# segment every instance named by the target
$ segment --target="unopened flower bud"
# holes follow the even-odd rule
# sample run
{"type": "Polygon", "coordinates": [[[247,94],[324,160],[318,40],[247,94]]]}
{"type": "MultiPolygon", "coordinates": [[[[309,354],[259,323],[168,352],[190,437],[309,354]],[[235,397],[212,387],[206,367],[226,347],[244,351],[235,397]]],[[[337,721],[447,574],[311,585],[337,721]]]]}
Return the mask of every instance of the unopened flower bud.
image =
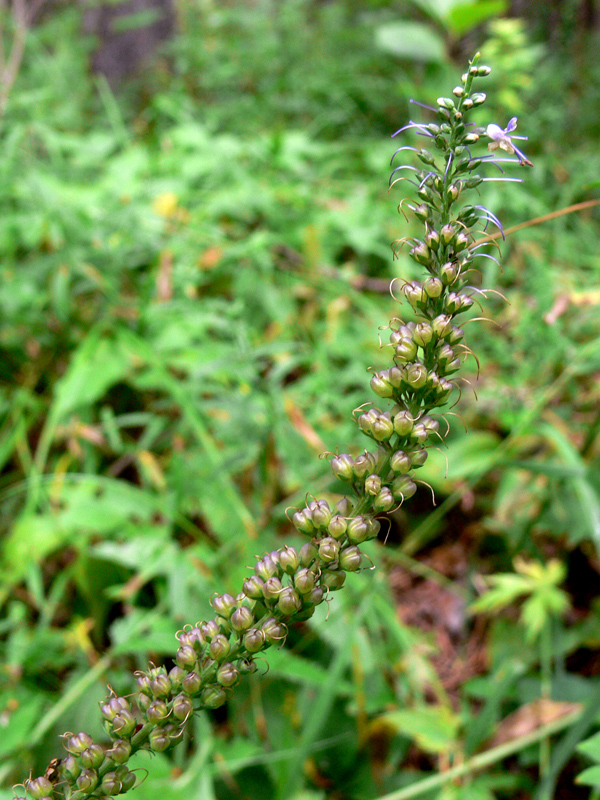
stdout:
{"type": "Polygon", "coordinates": [[[437,251],[440,243],[440,235],[435,229],[431,229],[425,236],[425,242],[428,247],[433,251],[437,251]]]}
{"type": "Polygon", "coordinates": [[[417,263],[427,266],[431,261],[432,258],[431,251],[427,245],[423,242],[418,242],[415,246],[410,249],[409,254],[417,263]]]}
{"type": "Polygon", "coordinates": [[[423,288],[428,297],[434,299],[440,296],[443,290],[443,284],[441,280],[437,277],[429,277],[423,284],[423,288]]]}
{"type": "Polygon", "coordinates": [[[480,105],[484,103],[486,99],[486,94],[481,92],[482,93],[473,93],[471,96],[471,100],[473,101],[473,105],[476,106],[480,105]]]}
{"type": "Polygon", "coordinates": [[[450,333],[452,325],[452,318],[446,314],[440,314],[432,322],[432,327],[435,334],[438,338],[443,338],[450,333]]]}
{"type": "Polygon", "coordinates": [[[460,268],[458,263],[446,262],[440,269],[440,278],[442,282],[446,287],[454,283],[459,273],[460,268]]]}

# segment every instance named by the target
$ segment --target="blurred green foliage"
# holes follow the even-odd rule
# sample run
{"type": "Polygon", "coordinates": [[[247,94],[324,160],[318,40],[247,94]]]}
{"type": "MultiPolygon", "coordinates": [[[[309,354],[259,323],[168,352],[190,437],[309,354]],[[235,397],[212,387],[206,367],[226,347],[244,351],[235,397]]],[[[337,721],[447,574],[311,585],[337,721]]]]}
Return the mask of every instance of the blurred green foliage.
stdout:
{"type": "MultiPolygon", "coordinates": [[[[592,40],[574,62],[535,43],[519,20],[495,19],[504,3],[268,2],[179,1],[179,32],[144,73],[114,92],[87,68],[94,42],[81,34],[81,13],[72,3],[52,9],[28,35],[25,56],[0,127],[0,498],[2,535],[0,649],[0,775],[8,787],[59,754],[57,735],[68,729],[101,735],[97,707],[107,683],[126,695],[136,668],[170,661],[177,629],[206,615],[212,591],[237,591],[254,556],[292,536],[285,509],[338,488],[316,453],[361,445],[349,412],[367,399],[367,367],[383,364],[376,331],[396,311],[385,282],[415,277],[415,266],[404,257],[393,263],[389,243],[408,229],[385,190],[391,133],[412,114],[409,97],[428,102],[456,80],[452,52],[475,37],[495,70],[494,121],[503,126],[516,113],[535,166],[522,185],[487,184],[482,201],[509,226],[597,196],[600,157],[596,146],[599,73],[592,40]]],[[[403,787],[491,746],[500,730],[516,744],[483,773],[433,788],[421,796],[470,800],[536,795],[535,732],[546,720],[527,713],[538,699],[582,705],[577,738],[565,736],[544,768],[545,797],[567,759],[597,758],[597,744],[574,748],[598,722],[599,572],[600,527],[598,210],[591,208],[517,232],[503,247],[503,271],[483,260],[481,284],[503,292],[484,301],[484,314],[501,326],[469,324],[471,346],[481,365],[466,364],[480,401],[466,387],[458,409],[470,433],[453,416],[448,455],[434,454],[423,471],[439,497],[435,511],[425,492],[393,516],[388,540],[370,547],[378,571],[361,575],[272,655],[266,676],[243,683],[224,712],[194,719],[194,739],[140,767],[149,770],[137,798],[372,798],[403,787]],[[491,573],[499,590],[515,558],[561,564],[552,592],[566,602],[543,604],[543,619],[530,623],[550,635],[551,660],[515,622],[517,606],[492,619],[466,611],[491,573]],[[520,708],[527,733],[509,733],[503,719],[520,708]],[[418,587],[430,593],[428,610],[420,607],[418,587]],[[409,622],[421,613],[430,621],[422,630],[409,622]]],[[[584,797],[571,789],[573,769],[561,783],[560,798],[584,797]]],[[[593,784],[594,765],[581,778],[593,784]]]]}

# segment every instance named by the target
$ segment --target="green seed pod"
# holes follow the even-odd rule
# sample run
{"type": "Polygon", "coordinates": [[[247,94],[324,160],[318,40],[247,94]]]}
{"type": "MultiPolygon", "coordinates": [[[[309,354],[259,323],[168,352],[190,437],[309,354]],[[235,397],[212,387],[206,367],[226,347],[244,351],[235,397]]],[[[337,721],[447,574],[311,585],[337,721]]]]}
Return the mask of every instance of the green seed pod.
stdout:
{"type": "Polygon", "coordinates": [[[157,675],[152,679],[151,684],[152,693],[154,697],[165,697],[169,695],[172,690],[171,682],[165,671],[157,675]]]}
{"type": "Polygon", "coordinates": [[[271,644],[281,643],[285,638],[287,634],[287,630],[284,625],[276,620],[276,619],[272,617],[263,622],[262,630],[266,639],[271,644]]]}
{"type": "Polygon", "coordinates": [[[371,379],[370,384],[371,388],[375,394],[382,398],[391,397],[393,394],[393,388],[389,382],[389,381],[384,378],[382,373],[375,373],[371,379]]]}
{"type": "Polygon", "coordinates": [[[122,792],[124,793],[132,789],[136,784],[137,779],[135,773],[129,770],[124,766],[119,766],[115,771],[118,778],[121,783],[122,787],[122,792]]]}
{"type": "Polygon", "coordinates": [[[99,780],[98,775],[94,769],[83,769],[76,781],[77,788],[83,792],[92,792],[98,784],[99,780]]]}
{"type": "Polygon", "coordinates": [[[412,208],[413,212],[417,218],[424,221],[428,220],[431,216],[431,211],[430,206],[424,203],[422,203],[417,206],[412,208]]]}
{"type": "Polygon", "coordinates": [[[216,684],[207,688],[202,693],[201,698],[201,704],[207,708],[214,709],[223,705],[226,701],[227,697],[224,689],[216,684]]]}
{"type": "Polygon", "coordinates": [[[116,772],[112,771],[107,773],[102,779],[100,790],[101,794],[107,796],[117,795],[121,792],[122,786],[121,782],[118,778],[116,772]]]}
{"type": "Polygon", "coordinates": [[[430,152],[425,149],[421,149],[421,150],[417,152],[417,158],[427,165],[431,166],[435,165],[435,158],[430,152]]]}
{"type": "Polygon", "coordinates": [[[324,590],[321,586],[316,586],[309,594],[304,596],[304,602],[305,606],[315,606],[320,604],[323,600],[325,595],[324,590]]]}
{"type": "Polygon", "coordinates": [[[415,494],[417,488],[415,484],[408,475],[401,475],[394,479],[392,486],[392,491],[396,499],[400,500],[404,500],[409,498],[415,494]]]}
{"type": "Polygon", "coordinates": [[[424,443],[428,437],[428,432],[426,428],[421,421],[420,421],[415,424],[410,434],[410,440],[420,444],[424,443]]]}
{"type": "Polygon", "coordinates": [[[409,255],[418,263],[426,266],[430,264],[432,259],[431,251],[425,242],[419,242],[409,250],[409,255]]]}
{"type": "Polygon", "coordinates": [[[311,510],[312,518],[313,523],[317,529],[322,530],[326,529],[332,517],[332,513],[328,503],[324,500],[320,500],[318,501],[314,501],[308,506],[311,510]]]}
{"type": "Polygon", "coordinates": [[[454,239],[453,245],[455,252],[460,252],[469,246],[470,239],[469,235],[463,231],[459,231],[456,235],[454,239]]]}
{"type": "Polygon", "coordinates": [[[391,419],[391,415],[387,412],[383,414],[379,415],[373,423],[372,430],[372,435],[375,440],[380,442],[383,441],[387,441],[394,433],[393,423],[391,419]]]}
{"type": "Polygon", "coordinates": [[[394,499],[390,489],[387,487],[383,487],[377,496],[373,499],[373,507],[376,513],[379,513],[387,511],[393,507],[394,503],[394,499]]]}
{"type": "Polygon", "coordinates": [[[151,731],[149,738],[149,744],[152,751],[157,752],[164,752],[172,745],[171,741],[167,731],[162,728],[156,728],[151,731]]]}
{"type": "Polygon", "coordinates": [[[148,697],[152,697],[151,679],[149,675],[145,673],[141,673],[137,675],[136,682],[137,687],[139,692],[145,693],[148,697]]]}
{"type": "Polygon", "coordinates": [[[442,227],[441,232],[441,239],[444,244],[447,245],[451,244],[453,241],[457,231],[456,227],[451,223],[447,223],[442,227]]]}
{"type": "Polygon", "coordinates": [[[220,633],[219,625],[215,620],[211,620],[207,622],[203,622],[200,626],[200,629],[203,637],[206,642],[210,642],[214,637],[220,633]]]}
{"type": "Polygon", "coordinates": [[[344,570],[354,572],[360,568],[362,561],[362,556],[360,550],[357,546],[352,546],[344,548],[340,554],[340,560],[339,558],[340,567],[344,570]]]}
{"type": "Polygon", "coordinates": [[[118,764],[125,764],[130,758],[132,749],[130,741],[122,739],[114,741],[111,749],[108,753],[112,759],[114,761],[118,764]]]}
{"type": "Polygon", "coordinates": [[[231,617],[231,623],[233,630],[239,633],[248,630],[254,623],[254,616],[251,610],[246,607],[242,607],[235,610],[231,617]]]}
{"type": "Polygon", "coordinates": [[[349,521],[347,533],[349,541],[353,544],[360,544],[368,538],[369,528],[368,522],[366,518],[360,515],[358,515],[349,521]]]}
{"type": "Polygon", "coordinates": [[[185,671],[181,667],[176,665],[168,672],[172,687],[175,690],[180,689],[182,681],[185,676],[185,671]]]}
{"type": "Polygon", "coordinates": [[[365,492],[370,495],[375,496],[381,491],[382,483],[381,477],[376,474],[368,476],[365,482],[365,492]]]}
{"type": "MultiPolygon", "coordinates": [[[[318,545],[319,557],[324,561],[328,563],[337,559],[340,549],[340,545],[338,541],[332,537],[326,537],[321,539],[318,545]]],[[[353,520],[350,523],[351,526],[353,520]]]]}
{"type": "Polygon", "coordinates": [[[412,429],[415,422],[411,416],[410,412],[407,410],[401,410],[394,416],[393,423],[395,432],[401,436],[407,436],[412,429]]]}
{"type": "Polygon", "coordinates": [[[316,584],[316,576],[314,572],[308,568],[304,568],[299,570],[294,577],[294,585],[299,592],[303,595],[310,593],[316,584]]]}
{"type": "Polygon", "coordinates": [[[245,633],[243,640],[244,648],[250,653],[258,653],[264,646],[266,641],[264,631],[254,628],[252,628],[245,633]]]}
{"type": "MultiPolygon", "coordinates": [[[[75,780],[79,775],[81,773],[82,767],[78,760],[73,755],[69,755],[63,759],[60,764],[60,771],[71,781],[75,780]]],[[[111,751],[109,751],[112,757],[114,758],[113,753],[115,746],[114,743],[111,751]]],[[[131,751],[131,746],[129,742],[125,742],[123,743],[129,745],[129,751],[128,758],[131,751]]]]}
{"type": "Polygon", "coordinates": [[[257,671],[258,667],[256,663],[253,659],[249,658],[243,658],[238,661],[238,668],[241,674],[251,674],[257,671]]]}
{"type": "Polygon", "coordinates": [[[101,766],[105,758],[105,753],[103,748],[98,744],[93,743],[81,753],[80,757],[83,768],[97,769],[101,766]]]}
{"type": "Polygon", "coordinates": [[[445,338],[450,332],[452,328],[452,321],[450,316],[446,314],[439,314],[432,322],[432,327],[435,334],[438,338],[445,338]]]}
{"type": "Polygon", "coordinates": [[[193,711],[193,705],[189,699],[183,694],[179,694],[174,698],[172,707],[174,716],[179,720],[187,720],[193,711]]]}
{"type": "Polygon", "coordinates": [[[425,462],[427,460],[428,454],[427,450],[425,448],[421,448],[410,452],[411,463],[412,467],[416,468],[422,466],[425,462]]]}
{"type": "Polygon", "coordinates": [[[281,612],[286,616],[292,616],[302,609],[302,602],[298,593],[293,587],[285,587],[279,596],[277,605],[281,612]]]}
{"type": "Polygon", "coordinates": [[[431,277],[426,279],[423,285],[424,290],[428,297],[432,299],[435,299],[440,296],[442,292],[444,287],[442,281],[437,277],[431,277]]]}
{"type": "Polygon", "coordinates": [[[397,450],[392,456],[390,462],[390,466],[393,472],[404,474],[409,471],[411,464],[411,460],[408,454],[401,450],[397,450]]]}
{"type": "Polygon", "coordinates": [[[253,575],[244,581],[243,586],[244,593],[249,597],[253,599],[262,599],[263,595],[262,590],[264,585],[264,581],[256,575],[253,575]]]}
{"type": "MultiPolygon", "coordinates": [[[[142,711],[146,711],[152,702],[152,698],[142,693],[139,693],[138,698],[138,706],[142,711]]],[[[110,728],[107,728],[107,729],[110,734],[110,728]]]]}
{"type": "Polygon", "coordinates": [[[100,703],[100,710],[103,717],[108,720],[112,720],[118,713],[124,709],[130,710],[130,705],[126,698],[120,697],[112,697],[104,703],[100,703]]]}
{"type": "Polygon", "coordinates": [[[27,790],[35,800],[41,800],[46,796],[51,796],[54,788],[52,784],[45,776],[43,776],[30,780],[27,784],[27,790]]]}
{"type": "Polygon", "coordinates": [[[431,324],[423,321],[417,324],[414,335],[414,341],[422,347],[426,347],[431,341],[433,337],[433,330],[431,324]]]}
{"type": "Polygon", "coordinates": [[[327,571],[323,573],[322,580],[322,584],[330,590],[328,591],[336,591],[342,587],[345,581],[346,573],[341,570],[336,571],[327,571]]]}
{"type": "Polygon", "coordinates": [[[342,454],[331,459],[330,465],[333,472],[336,476],[343,480],[352,481],[354,477],[353,467],[355,462],[349,454],[342,454]]]}
{"type": "Polygon", "coordinates": [[[339,514],[335,514],[331,519],[327,529],[330,536],[336,539],[340,539],[346,532],[347,526],[347,522],[345,518],[339,514]]]}
{"type": "Polygon", "coordinates": [[[460,265],[456,262],[446,262],[440,269],[440,278],[443,284],[446,286],[452,285],[456,280],[460,272],[460,265]]]}
{"type": "Polygon", "coordinates": [[[200,689],[202,682],[200,676],[195,672],[188,672],[182,682],[182,690],[189,696],[196,696],[200,689]]]}
{"type": "Polygon", "coordinates": [[[196,651],[189,645],[184,645],[177,649],[176,658],[177,664],[181,667],[192,666],[196,665],[197,657],[196,651]]]}
{"type": "Polygon", "coordinates": [[[412,339],[406,339],[406,338],[399,341],[395,348],[395,357],[404,362],[408,362],[413,360],[417,353],[417,344],[412,339]]]}
{"type": "Polygon", "coordinates": [[[371,453],[366,452],[356,458],[355,462],[354,471],[357,477],[361,478],[375,471],[376,465],[375,459],[371,453]]]}
{"type": "Polygon", "coordinates": [[[216,678],[219,684],[227,688],[234,686],[239,680],[240,675],[238,670],[231,662],[226,662],[221,665],[217,671],[216,678]]]}
{"type": "Polygon", "coordinates": [[[440,242],[440,235],[435,229],[431,229],[425,236],[425,243],[432,251],[437,252],[440,242]]]}
{"type": "Polygon", "coordinates": [[[209,648],[210,657],[217,661],[221,661],[227,657],[230,651],[230,643],[228,638],[222,634],[217,634],[210,643],[209,648]]]}
{"type": "MultiPolygon", "coordinates": [[[[309,512],[306,508],[301,511],[296,512],[292,517],[292,521],[297,530],[302,533],[312,535],[315,529],[309,512]]],[[[266,580],[262,574],[258,573],[262,577],[266,580]]],[[[266,577],[270,577],[268,574],[266,577]]]]}
{"type": "Polygon", "coordinates": [[[315,545],[311,542],[306,542],[301,548],[299,552],[300,560],[302,565],[306,567],[310,566],[316,559],[318,555],[318,551],[315,545]]]}
{"type": "Polygon", "coordinates": [[[263,587],[263,595],[265,600],[277,600],[277,599],[283,588],[282,582],[279,578],[275,577],[270,577],[265,583],[263,587]]]}
{"type": "Polygon", "coordinates": [[[148,720],[153,723],[159,724],[167,719],[169,715],[169,710],[166,704],[163,700],[153,700],[145,713],[148,720]]]}
{"type": "Polygon", "coordinates": [[[416,362],[407,366],[406,379],[410,386],[415,389],[419,389],[425,385],[427,378],[427,369],[421,362],[416,362]]]}

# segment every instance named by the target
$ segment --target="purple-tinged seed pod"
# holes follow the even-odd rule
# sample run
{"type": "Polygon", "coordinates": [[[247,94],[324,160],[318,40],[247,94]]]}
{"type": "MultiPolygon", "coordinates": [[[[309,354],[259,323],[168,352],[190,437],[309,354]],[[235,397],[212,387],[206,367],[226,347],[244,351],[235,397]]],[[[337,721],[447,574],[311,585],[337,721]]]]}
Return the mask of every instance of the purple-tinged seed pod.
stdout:
{"type": "Polygon", "coordinates": [[[98,785],[99,779],[97,772],[92,769],[83,769],[76,781],[77,788],[81,791],[88,793],[93,791],[96,787],[98,785]]]}
{"type": "Polygon", "coordinates": [[[163,700],[154,700],[146,710],[146,716],[149,721],[155,723],[160,723],[167,719],[169,715],[169,710],[166,704],[163,700]]]}
{"type": "Polygon", "coordinates": [[[381,529],[381,525],[379,521],[373,518],[368,518],[368,538],[371,539],[377,537],[381,529]]]}
{"type": "Polygon", "coordinates": [[[234,686],[239,680],[240,674],[238,669],[230,662],[221,663],[216,675],[217,682],[222,686],[228,688],[234,686]]]}
{"type": "Polygon", "coordinates": [[[426,441],[429,435],[428,431],[422,421],[418,421],[414,426],[409,436],[412,441],[422,444],[426,441]]]}
{"type": "Polygon", "coordinates": [[[439,278],[434,276],[429,278],[424,282],[423,287],[425,292],[429,298],[434,299],[438,298],[441,294],[444,287],[442,282],[439,278]]]}
{"type": "Polygon", "coordinates": [[[227,696],[225,691],[220,685],[214,685],[205,689],[202,693],[201,698],[201,702],[204,707],[212,709],[218,708],[226,702],[227,696]]]}
{"type": "Polygon", "coordinates": [[[226,593],[227,594],[213,596],[210,601],[212,606],[217,614],[228,620],[236,607],[236,602],[234,597],[230,594],[226,593]]]}
{"type": "Polygon", "coordinates": [[[278,607],[283,614],[287,616],[292,616],[302,609],[302,603],[299,593],[292,587],[285,587],[278,598],[278,607]]]}
{"type": "Polygon", "coordinates": [[[431,210],[429,206],[425,203],[421,203],[412,209],[412,210],[416,217],[422,221],[427,221],[431,216],[431,210]]]}
{"type": "Polygon", "coordinates": [[[339,559],[340,567],[344,570],[354,572],[360,568],[362,561],[362,556],[360,550],[357,546],[351,546],[343,549],[339,559]]]}
{"type": "Polygon", "coordinates": [[[93,738],[84,732],[81,732],[68,738],[68,739],[64,745],[67,751],[72,754],[78,756],[88,747],[93,743],[93,738]]]}
{"type": "Polygon", "coordinates": [[[315,545],[311,542],[306,542],[300,549],[299,553],[301,564],[307,567],[314,563],[318,555],[318,551],[315,545]]]}
{"type": "Polygon", "coordinates": [[[116,714],[125,709],[130,711],[130,705],[126,698],[112,696],[104,703],[100,703],[101,714],[106,718],[104,719],[112,720],[116,714]]]}
{"type": "Polygon", "coordinates": [[[196,665],[197,657],[196,651],[189,645],[184,645],[177,649],[176,658],[177,664],[181,667],[192,666],[196,665]]]}
{"type": "Polygon", "coordinates": [[[222,634],[217,634],[212,640],[209,646],[209,652],[211,657],[216,661],[221,661],[227,657],[230,651],[230,643],[228,638],[222,634]]]}
{"type": "Polygon", "coordinates": [[[311,569],[303,568],[296,573],[294,577],[294,585],[299,592],[304,595],[310,593],[316,584],[316,578],[315,574],[311,569]]]}
{"type": "Polygon", "coordinates": [[[262,630],[267,641],[271,644],[279,643],[283,641],[287,634],[287,629],[282,623],[278,622],[275,618],[271,617],[264,622],[262,626],[262,630]]]}
{"type": "Polygon", "coordinates": [[[101,766],[105,758],[105,751],[99,744],[93,743],[80,754],[81,762],[84,768],[97,769],[101,766]]]}
{"type": "Polygon", "coordinates": [[[265,582],[257,575],[252,575],[244,581],[243,588],[246,595],[253,599],[262,599],[263,595],[262,590],[265,582]]]}
{"type": "Polygon", "coordinates": [[[348,454],[341,454],[332,458],[330,462],[331,469],[336,476],[343,480],[350,481],[354,479],[354,474],[353,470],[354,464],[354,459],[348,454]]]}
{"type": "Polygon", "coordinates": [[[418,467],[423,466],[428,457],[428,453],[425,448],[421,448],[410,452],[411,463],[413,467],[418,467]]]}
{"type": "Polygon", "coordinates": [[[383,487],[374,499],[373,502],[373,507],[376,513],[379,513],[388,511],[393,507],[395,503],[393,495],[391,491],[388,487],[383,487]]]}
{"type": "MultiPolygon", "coordinates": [[[[270,577],[280,575],[280,569],[278,561],[274,559],[271,555],[267,553],[263,557],[260,563],[262,566],[261,572],[258,573],[263,580],[266,580],[270,577]]],[[[306,514],[308,509],[303,509],[306,514]]]]}
{"type": "Polygon", "coordinates": [[[264,632],[260,629],[252,628],[245,633],[243,640],[244,646],[249,653],[253,654],[259,652],[264,647],[266,640],[264,632]]]}
{"type": "Polygon", "coordinates": [[[359,544],[364,541],[368,537],[369,527],[367,519],[360,514],[349,521],[347,532],[349,541],[353,544],[359,544]]]}
{"type": "Polygon", "coordinates": [[[434,229],[430,229],[425,236],[425,243],[432,251],[437,252],[440,242],[440,236],[439,232],[434,229]]]}
{"type": "Polygon", "coordinates": [[[375,373],[371,379],[370,384],[371,388],[376,395],[383,398],[388,398],[393,396],[393,388],[389,381],[384,378],[382,373],[375,373]]]}
{"type": "Polygon", "coordinates": [[[304,604],[307,606],[315,606],[320,604],[324,600],[325,594],[323,587],[319,586],[315,586],[310,593],[304,596],[304,604]]]}
{"type": "Polygon", "coordinates": [[[409,250],[409,255],[418,263],[426,266],[430,264],[432,260],[432,254],[430,249],[423,241],[418,241],[416,245],[409,250]]]}
{"type": "Polygon", "coordinates": [[[323,573],[322,584],[330,590],[328,591],[337,591],[345,584],[346,573],[342,570],[338,570],[336,571],[327,571],[323,573]]]}
{"type": "Polygon", "coordinates": [[[185,720],[193,713],[193,705],[189,699],[183,694],[178,694],[173,701],[173,713],[176,718],[181,721],[185,720]]]}
{"type": "Polygon", "coordinates": [[[266,600],[276,600],[281,592],[283,588],[282,582],[279,578],[275,577],[270,577],[265,583],[263,587],[263,595],[266,600]]]}
{"type": "Polygon", "coordinates": [[[218,624],[215,620],[211,620],[207,622],[204,622],[199,626],[203,637],[206,642],[210,642],[214,636],[218,635],[220,631],[218,624]]]}
{"type": "MultiPolygon", "coordinates": [[[[396,389],[400,389],[405,382],[406,384],[406,370],[404,366],[399,365],[395,365],[388,370],[388,379],[391,385],[396,389]]],[[[415,356],[416,354],[416,346],[413,341],[415,349],[415,356]]]]}
{"type": "Polygon", "coordinates": [[[354,506],[353,502],[348,498],[350,497],[344,496],[338,502],[335,507],[336,512],[343,517],[346,517],[350,515],[354,506]]]}
{"type": "Polygon", "coordinates": [[[195,672],[188,672],[182,682],[182,686],[183,690],[187,695],[191,696],[195,696],[199,691],[201,687],[202,682],[200,676],[195,672]]]}
{"type": "Polygon", "coordinates": [[[292,522],[298,531],[305,534],[312,535],[315,530],[309,510],[305,508],[305,509],[296,512],[292,517],[292,522]]]}
{"type": "Polygon", "coordinates": [[[248,630],[254,623],[254,616],[251,610],[246,607],[242,607],[235,610],[231,617],[231,624],[233,629],[239,633],[248,630]]]}
{"type": "Polygon", "coordinates": [[[443,284],[446,286],[452,285],[456,280],[460,272],[460,265],[456,262],[452,263],[448,262],[440,268],[440,278],[443,284]]]}
{"type": "Polygon", "coordinates": [[[365,482],[365,492],[370,495],[375,496],[381,491],[382,483],[381,477],[377,474],[373,474],[368,476],[365,482]]]}
{"type": "Polygon", "coordinates": [[[117,764],[124,764],[130,759],[132,747],[130,741],[123,739],[119,739],[113,742],[112,747],[108,754],[117,764]]]}
{"type": "Polygon", "coordinates": [[[149,675],[145,673],[139,673],[136,679],[136,683],[138,691],[143,693],[150,697],[152,696],[151,679],[149,675]]]}
{"type": "Polygon", "coordinates": [[[394,479],[391,487],[395,498],[399,500],[407,499],[414,495],[417,488],[415,484],[408,475],[401,475],[394,479]]]}
{"type": "Polygon", "coordinates": [[[425,427],[430,434],[439,432],[440,425],[438,420],[428,415],[424,415],[420,421],[425,427]]]}
{"type": "Polygon", "coordinates": [[[167,731],[163,728],[155,728],[150,732],[149,739],[149,744],[152,751],[157,752],[165,752],[171,745],[171,741],[167,731]]]}
{"type": "Polygon", "coordinates": [[[390,460],[390,466],[393,472],[405,474],[409,471],[411,464],[410,456],[404,451],[400,450],[394,452],[390,460]]]}
{"type": "Polygon", "coordinates": [[[31,780],[27,783],[27,790],[35,800],[41,800],[46,796],[52,796],[53,790],[54,788],[52,783],[44,776],[39,777],[31,780]]]}
{"type": "Polygon", "coordinates": [[[340,545],[338,541],[332,537],[325,537],[320,540],[318,546],[320,559],[328,563],[335,560],[338,556],[340,548],[340,545]]]}
{"type": "Polygon", "coordinates": [[[393,424],[390,413],[386,412],[380,415],[374,422],[372,428],[372,435],[375,440],[380,442],[389,440],[394,432],[393,424]]]}
{"type": "Polygon", "coordinates": [[[138,706],[142,711],[146,711],[153,701],[151,697],[142,693],[138,693],[138,706]]]}
{"type": "Polygon", "coordinates": [[[151,680],[152,693],[154,697],[166,697],[171,693],[172,689],[171,681],[165,673],[161,673],[151,680]]]}

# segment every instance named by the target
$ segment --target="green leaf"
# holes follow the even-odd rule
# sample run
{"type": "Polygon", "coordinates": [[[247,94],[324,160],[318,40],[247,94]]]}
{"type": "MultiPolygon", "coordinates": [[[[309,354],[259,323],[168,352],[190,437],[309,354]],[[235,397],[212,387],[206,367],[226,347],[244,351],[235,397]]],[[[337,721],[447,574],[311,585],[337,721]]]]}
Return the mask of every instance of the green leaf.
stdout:
{"type": "Polygon", "coordinates": [[[598,765],[587,768],[576,777],[576,783],[596,787],[600,787],[600,766],[598,765]]]}
{"type": "Polygon", "coordinates": [[[593,736],[579,744],[576,748],[585,755],[599,762],[600,762],[600,731],[593,736]]]}
{"type": "Polygon", "coordinates": [[[396,729],[397,733],[413,738],[419,747],[427,752],[434,753],[441,753],[448,752],[455,744],[461,722],[461,718],[446,706],[430,706],[417,707],[407,710],[396,711],[383,715],[380,719],[396,729]]]}
{"type": "Polygon", "coordinates": [[[479,25],[492,17],[503,14],[507,6],[506,0],[485,0],[477,2],[470,0],[470,2],[463,2],[453,7],[448,16],[446,21],[449,29],[455,36],[462,36],[475,28],[479,25]]]}
{"type": "Polygon", "coordinates": [[[443,63],[446,56],[445,46],[440,37],[427,26],[414,22],[400,21],[380,26],[375,33],[375,41],[378,48],[398,58],[419,62],[426,62],[443,63]]]}

